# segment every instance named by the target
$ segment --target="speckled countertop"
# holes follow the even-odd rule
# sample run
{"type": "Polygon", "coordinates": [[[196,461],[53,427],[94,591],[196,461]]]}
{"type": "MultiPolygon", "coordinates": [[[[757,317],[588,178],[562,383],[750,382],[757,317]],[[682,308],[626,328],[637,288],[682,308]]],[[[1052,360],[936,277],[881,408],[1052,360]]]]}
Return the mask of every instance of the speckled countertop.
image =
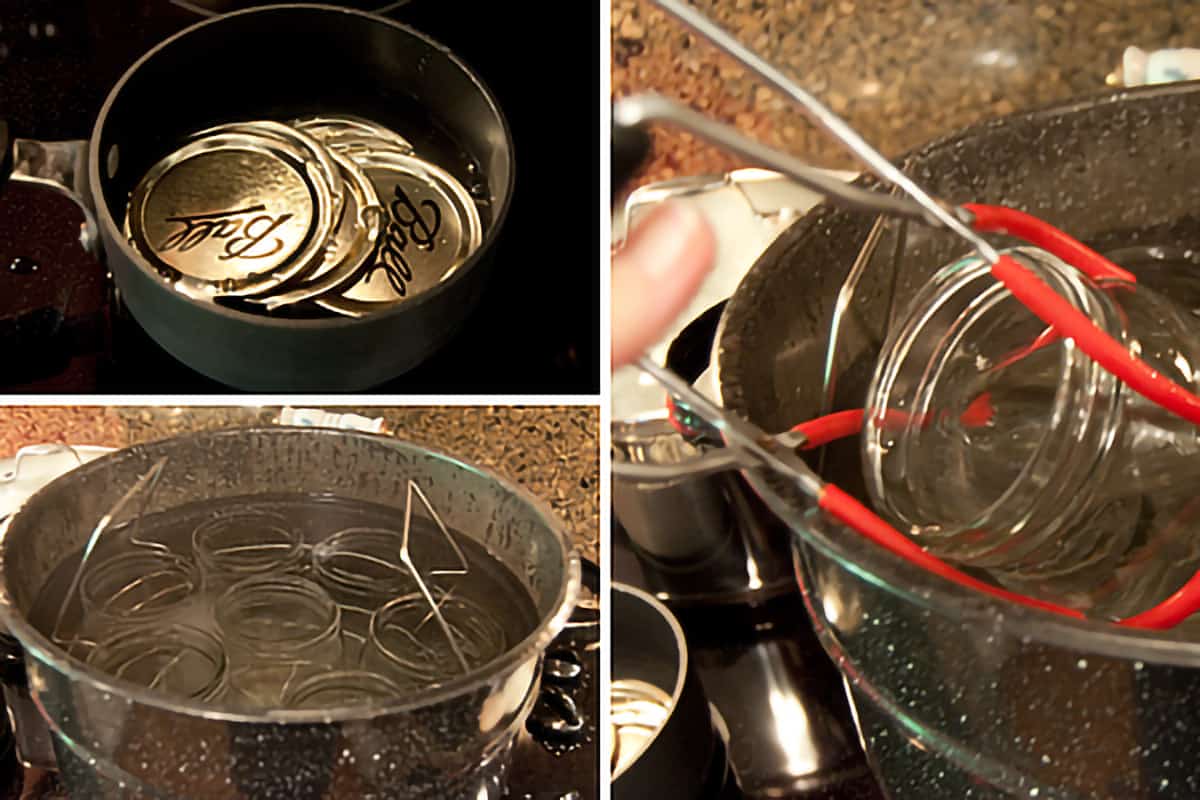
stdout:
{"type": "MultiPolygon", "coordinates": [[[[581,555],[596,561],[598,554],[599,510],[599,419],[596,407],[502,407],[335,407],[326,410],[384,418],[388,430],[404,438],[442,450],[519,483],[550,504],[569,526],[581,555]]],[[[267,423],[277,420],[280,407],[237,406],[233,407],[7,407],[0,410],[0,457],[10,456],[20,445],[47,442],[124,446],[193,431],[267,423]]]]}
{"type": "MultiPolygon", "coordinates": [[[[1103,90],[1128,45],[1148,49],[1200,45],[1200,4],[1165,0],[973,0],[964,3],[929,0],[691,0],[750,47],[787,70],[890,157],[974,121],[1103,90]]],[[[834,142],[809,125],[801,113],[645,0],[612,0],[613,94],[651,90],[683,100],[770,144],[781,146],[819,166],[846,168],[854,166],[834,142]]],[[[740,163],[687,135],[657,130],[653,157],[636,183],[729,170],[740,163]]]]}

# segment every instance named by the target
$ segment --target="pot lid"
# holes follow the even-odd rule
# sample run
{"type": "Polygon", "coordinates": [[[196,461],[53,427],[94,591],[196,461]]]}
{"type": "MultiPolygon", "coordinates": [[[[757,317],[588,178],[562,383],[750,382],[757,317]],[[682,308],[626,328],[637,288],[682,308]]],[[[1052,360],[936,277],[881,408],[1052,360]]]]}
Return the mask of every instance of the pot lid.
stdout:
{"type": "Polygon", "coordinates": [[[373,257],[356,280],[338,294],[327,294],[315,300],[319,306],[349,316],[362,316],[411,298],[433,287],[450,276],[479,246],[482,240],[482,223],[478,208],[463,185],[443,169],[417,157],[393,151],[369,152],[353,152],[352,158],[373,184],[386,214],[373,257]]]}

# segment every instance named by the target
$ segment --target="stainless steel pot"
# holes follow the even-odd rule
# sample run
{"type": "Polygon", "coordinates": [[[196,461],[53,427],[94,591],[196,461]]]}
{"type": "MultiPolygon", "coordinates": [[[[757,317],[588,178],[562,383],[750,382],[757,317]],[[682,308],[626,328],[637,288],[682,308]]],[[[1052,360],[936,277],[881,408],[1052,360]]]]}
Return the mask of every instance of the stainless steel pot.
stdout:
{"type": "MultiPolygon", "coordinates": [[[[446,48],[417,31],[386,18],[334,6],[278,5],[219,16],[185,29],[156,46],[130,67],[110,92],[98,116],[89,141],[46,144],[17,140],[12,166],[15,179],[55,183],[94,213],[85,236],[99,240],[116,284],[134,317],[167,352],[197,371],[239,389],[271,391],[358,390],[375,386],[416,366],[451,338],[480,299],[490,267],[489,254],[507,215],[513,191],[513,143],[508,125],[491,92],[469,67],[446,48]],[[167,284],[127,239],[122,229],[131,190],[150,167],[177,147],[185,137],[216,124],[262,118],[286,119],[316,113],[351,114],[393,127],[393,118],[418,115],[417,128],[442,129],[481,169],[490,190],[481,246],[445,281],[394,306],[360,318],[286,319],[238,310],[184,296],[167,284]]],[[[0,156],[0,179],[9,155],[0,156]]]]}
{"type": "Polygon", "coordinates": [[[613,460],[678,468],[679,478],[666,482],[643,482],[615,475],[612,488],[613,521],[622,528],[633,545],[649,589],[674,608],[737,603],[757,604],[795,589],[786,536],[782,535],[778,520],[761,509],[739,476],[727,474],[688,474],[695,466],[696,451],[671,425],[662,413],[613,423],[613,460]]]}
{"type": "Polygon", "coordinates": [[[681,800],[712,800],[738,795],[735,778],[731,775],[727,754],[726,734],[721,732],[694,668],[690,666],[685,633],[668,609],[648,594],[632,586],[616,583],[612,585],[613,619],[611,704],[617,764],[612,766],[612,795],[619,800],[665,797],[681,800]]]}
{"type": "Polygon", "coordinates": [[[359,433],[282,427],[240,429],[194,434],[134,447],[100,458],[56,480],[27,501],[0,536],[0,621],[22,647],[30,696],[50,734],[63,782],[74,797],[326,798],[500,798],[510,747],[537,694],[542,653],[566,623],[580,587],[580,567],[561,523],[534,497],[478,468],[416,444],[359,433]],[[319,492],[402,508],[408,479],[416,480],[449,526],[484,543],[527,588],[540,620],[535,630],[493,663],[447,681],[417,698],[386,707],[252,713],[169,698],[99,673],[69,655],[32,625],[27,616],[46,577],[62,559],[79,550],[97,522],[143,473],[164,456],[169,459],[146,513],[169,509],[184,503],[262,492],[319,492]]]}

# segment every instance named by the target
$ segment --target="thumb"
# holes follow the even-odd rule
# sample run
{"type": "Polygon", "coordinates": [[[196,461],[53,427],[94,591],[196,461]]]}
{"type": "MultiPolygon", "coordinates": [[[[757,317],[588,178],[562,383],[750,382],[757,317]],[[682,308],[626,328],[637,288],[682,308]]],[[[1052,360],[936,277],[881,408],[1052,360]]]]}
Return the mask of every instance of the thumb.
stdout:
{"type": "Polygon", "coordinates": [[[661,337],[671,323],[686,307],[711,269],[715,251],[715,239],[710,227],[700,213],[684,205],[667,203],[654,210],[630,235],[623,249],[614,255],[611,282],[611,304],[612,368],[620,367],[634,360],[661,337]]]}

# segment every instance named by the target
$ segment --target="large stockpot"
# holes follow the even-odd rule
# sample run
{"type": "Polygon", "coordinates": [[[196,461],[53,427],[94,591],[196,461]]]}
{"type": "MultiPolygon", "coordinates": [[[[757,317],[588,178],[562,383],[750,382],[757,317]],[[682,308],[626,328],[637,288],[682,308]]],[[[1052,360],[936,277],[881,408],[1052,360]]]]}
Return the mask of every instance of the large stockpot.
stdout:
{"type": "Polygon", "coordinates": [[[23,649],[30,694],[50,732],[58,767],[73,797],[333,798],[500,798],[512,744],[536,697],[543,651],[566,624],[580,587],[580,568],[561,523],[536,498],[478,468],[415,444],[373,435],[318,429],[277,427],[199,433],[138,446],[100,458],[61,477],[33,496],[11,520],[0,541],[0,620],[23,649]],[[415,480],[449,526],[482,542],[501,559],[528,591],[537,612],[537,628],[498,659],[407,700],[389,706],[250,713],[163,696],[101,674],[68,655],[28,621],[27,614],[51,568],[81,547],[96,523],[134,483],[164,456],[168,461],[146,513],[190,502],[263,492],[313,492],[403,508],[408,479],[415,480]]]}
{"type": "MultiPolygon", "coordinates": [[[[412,369],[450,339],[480,299],[490,267],[489,255],[507,214],[514,183],[513,145],[508,125],[489,88],[451,51],[419,32],[386,18],[331,5],[276,5],[219,16],[183,30],[153,48],[127,70],[105,99],[89,141],[44,148],[26,142],[25,164],[18,148],[15,167],[19,177],[58,182],[92,209],[110,272],[133,316],[164,349],[195,370],[236,388],[267,391],[356,390],[372,387],[412,369]],[[348,114],[405,131],[420,152],[422,126],[451,138],[488,181],[481,245],[441,283],[393,306],[361,318],[290,319],[243,311],[188,297],[172,288],[129,242],[122,230],[131,191],[147,171],[194,133],[218,124],[263,119],[286,120],[313,114],[348,114]]],[[[453,176],[468,184],[470,174],[453,176]]]]}
{"type": "MultiPolygon", "coordinates": [[[[1200,644],[1183,635],[1121,629],[1099,621],[1077,621],[990,599],[933,577],[809,510],[801,495],[770,475],[748,475],[764,502],[795,532],[797,574],[822,643],[847,678],[862,738],[880,779],[893,798],[1189,798],[1200,796],[1200,762],[1194,756],[1200,725],[1200,644]]],[[[1103,251],[1156,245],[1187,265],[1200,242],[1200,149],[1196,145],[1200,85],[1192,83],[1115,93],[982,124],[927,146],[901,160],[907,175],[949,202],[999,202],[1036,214],[1103,251]]],[[[952,235],[822,207],[784,232],[744,279],[724,311],[715,348],[723,404],[769,430],[780,431],[825,411],[861,407],[887,331],[922,284],[966,249],[952,235]],[[827,373],[827,346],[835,321],[840,335],[827,373]]],[[[858,444],[850,441],[826,449],[821,461],[824,475],[865,500],[858,444]]]]}

